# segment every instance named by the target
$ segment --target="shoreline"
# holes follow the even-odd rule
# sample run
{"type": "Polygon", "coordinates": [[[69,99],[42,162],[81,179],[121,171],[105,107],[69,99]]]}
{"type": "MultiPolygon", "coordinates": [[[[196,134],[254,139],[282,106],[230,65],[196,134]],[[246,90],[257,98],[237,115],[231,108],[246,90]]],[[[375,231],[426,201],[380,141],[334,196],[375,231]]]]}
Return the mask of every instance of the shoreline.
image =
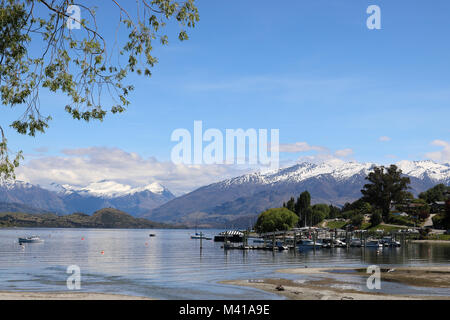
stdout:
{"type": "Polygon", "coordinates": [[[103,293],[87,292],[39,292],[17,291],[0,291],[0,300],[157,300],[151,298],[145,297],[128,295],[116,294],[103,293]]]}
{"type": "MultiPolygon", "coordinates": [[[[325,277],[318,279],[300,279],[292,280],[280,278],[273,278],[254,280],[232,280],[220,282],[224,284],[249,287],[280,295],[292,300],[450,300],[450,296],[438,295],[388,294],[390,293],[360,291],[353,288],[348,288],[348,282],[343,282],[331,277],[332,275],[336,276],[336,271],[346,276],[363,277],[368,276],[364,268],[306,268],[284,269],[276,270],[276,272],[294,275],[330,275],[330,277],[325,277]]],[[[450,266],[437,267],[383,267],[381,270],[381,280],[398,283],[409,286],[416,286],[426,288],[450,288],[450,266]]]]}
{"type": "Polygon", "coordinates": [[[441,243],[450,244],[450,240],[411,240],[412,243],[441,243]]]}

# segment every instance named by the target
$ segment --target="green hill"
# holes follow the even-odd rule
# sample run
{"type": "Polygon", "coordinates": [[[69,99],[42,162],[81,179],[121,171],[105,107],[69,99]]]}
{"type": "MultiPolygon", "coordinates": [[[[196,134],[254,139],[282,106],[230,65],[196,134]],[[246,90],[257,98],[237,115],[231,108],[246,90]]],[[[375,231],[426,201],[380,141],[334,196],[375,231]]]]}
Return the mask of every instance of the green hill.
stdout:
{"type": "Polygon", "coordinates": [[[124,228],[142,229],[163,228],[171,228],[180,227],[171,225],[154,222],[143,218],[135,218],[128,214],[119,210],[111,208],[106,208],[95,212],[92,216],[82,213],[75,213],[68,215],[60,216],[48,213],[36,214],[32,214],[16,212],[10,212],[0,213],[0,228],[13,227],[29,227],[52,228],[124,228]]]}

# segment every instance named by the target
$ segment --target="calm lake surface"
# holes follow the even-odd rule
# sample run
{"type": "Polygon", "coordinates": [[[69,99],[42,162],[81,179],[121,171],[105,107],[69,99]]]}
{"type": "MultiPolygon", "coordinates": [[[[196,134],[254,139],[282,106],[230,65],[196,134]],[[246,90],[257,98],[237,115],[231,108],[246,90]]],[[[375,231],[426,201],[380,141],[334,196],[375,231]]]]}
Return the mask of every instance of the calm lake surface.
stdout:
{"type": "MultiPolygon", "coordinates": [[[[299,252],[240,251],[234,250],[225,252],[221,247],[222,243],[204,240],[201,253],[199,240],[191,240],[190,235],[195,234],[194,230],[56,229],[15,229],[0,229],[0,291],[67,291],[66,281],[69,275],[66,271],[69,265],[78,265],[81,270],[81,291],[114,293],[151,297],[161,299],[281,299],[281,297],[250,288],[244,288],[217,283],[223,280],[246,279],[253,280],[267,278],[286,278],[298,281],[319,277],[281,274],[274,271],[283,268],[326,267],[359,267],[373,265],[385,266],[450,265],[450,244],[414,244],[400,248],[383,248],[379,254],[373,249],[349,248],[323,249],[315,251],[299,252]],[[18,237],[37,235],[44,239],[43,243],[25,244],[23,249],[18,243],[18,237]],[[156,234],[156,237],[149,237],[150,233],[156,234]]],[[[382,292],[405,294],[450,295],[449,289],[434,289],[413,287],[383,282],[382,292]]],[[[346,287],[365,290],[365,279],[336,273],[326,277],[337,277],[342,281],[347,282],[346,287]]],[[[203,230],[205,234],[211,237],[223,230],[203,230]]]]}

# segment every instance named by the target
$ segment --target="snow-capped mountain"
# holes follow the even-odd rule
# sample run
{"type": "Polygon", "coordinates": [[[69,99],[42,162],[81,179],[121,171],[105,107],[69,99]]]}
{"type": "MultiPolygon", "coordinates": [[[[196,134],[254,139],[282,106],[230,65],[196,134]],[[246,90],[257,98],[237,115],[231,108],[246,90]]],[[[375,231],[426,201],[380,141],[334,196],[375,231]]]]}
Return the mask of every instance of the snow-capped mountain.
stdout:
{"type": "Polygon", "coordinates": [[[116,182],[115,181],[103,180],[104,181],[94,182],[84,187],[79,187],[66,184],[62,185],[56,184],[55,183],[51,184],[51,189],[59,193],[63,194],[68,195],[76,193],[83,196],[93,196],[105,198],[114,198],[129,195],[146,191],[148,191],[154,194],[162,194],[169,191],[165,187],[160,184],[156,182],[142,187],[138,187],[134,188],[132,186],[116,182]]]}
{"type": "Polygon", "coordinates": [[[26,182],[17,181],[4,181],[0,182],[0,202],[14,204],[18,208],[23,208],[23,205],[39,210],[61,214],[66,214],[76,212],[92,213],[103,208],[110,207],[125,211],[135,216],[139,215],[163,204],[176,197],[167,189],[158,183],[154,183],[141,187],[134,187],[118,182],[105,180],[93,183],[83,187],[67,185],[61,185],[54,183],[45,188],[38,185],[34,185],[26,182]]]}
{"type": "MultiPolygon", "coordinates": [[[[370,163],[345,162],[336,160],[319,164],[303,163],[279,170],[275,172],[247,174],[203,187],[173,200],[149,212],[144,216],[156,221],[191,223],[192,224],[202,223],[217,226],[230,226],[234,224],[244,224],[255,218],[257,214],[268,208],[280,206],[292,196],[297,196],[307,189],[311,194],[313,203],[324,203],[336,205],[342,205],[362,197],[360,191],[366,182],[365,178],[376,164],[370,163]]],[[[411,181],[411,191],[415,194],[426,190],[439,183],[450,184],[450,164],[440,164],[430,161],[402,161],[396,164],[411,181]]]]}

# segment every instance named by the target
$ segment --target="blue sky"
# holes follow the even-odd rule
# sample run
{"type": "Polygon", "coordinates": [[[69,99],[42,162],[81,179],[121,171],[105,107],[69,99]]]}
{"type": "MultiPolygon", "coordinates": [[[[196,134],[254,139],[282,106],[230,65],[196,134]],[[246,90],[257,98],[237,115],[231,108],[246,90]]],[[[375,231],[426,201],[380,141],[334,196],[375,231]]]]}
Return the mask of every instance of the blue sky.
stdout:
{"type": "MultiPolygon", "coordinates": [[[[205,128],[216,128],[224,131],[228,128],[263,128],[280,130],[280,144],[304,143],[324,149],[331,158],[340,149],[344,159],[365,162],[389,163],[401,160],[418,160],[432,157],[440,161],[449,161],[450,119],[450,42],[449,1],[407,1],[355,0],[343,1],[321,0],[307,1],[199,0],[200,23],[190,32],[190,40],[182,43],[174,39],[175,29],[171,28],[172,40],[167,48],[155,48],[159,63],[154,69],[152,78],[134,77],[129,78],[136,88],[131,97],[131,105],[125,114],[109,117],[102,123],[84,123],[72,120],[64,111],[64,97],[42,94],[41,107],[53,116],[48,133],[33,138],[20,136],[8,130],[9,143],[12,149],[22,149],[31,158],[68,156],[61,150],[87,148],[113,148],[145,158],[154,157],[159,161],[169,161],[171,148],[176,144],[169,140],[173,130],[179,128],[193,129],[193,120],[202,120],[205,128]],[[371,3],[381,7],[381,30],[369,30],[366,26],[366,9],[371,3]]],[[[103,2],[97,11],[105,33],[111,35],[107,22],[118,15],[103,2]]],[[[318,156],[318,151],[281,153],[281,158],[286,161],[308,156],[318,156]]],[[[17,112],[3,111],[2,119],[11,120],[18,116],[17,112]]]]}

